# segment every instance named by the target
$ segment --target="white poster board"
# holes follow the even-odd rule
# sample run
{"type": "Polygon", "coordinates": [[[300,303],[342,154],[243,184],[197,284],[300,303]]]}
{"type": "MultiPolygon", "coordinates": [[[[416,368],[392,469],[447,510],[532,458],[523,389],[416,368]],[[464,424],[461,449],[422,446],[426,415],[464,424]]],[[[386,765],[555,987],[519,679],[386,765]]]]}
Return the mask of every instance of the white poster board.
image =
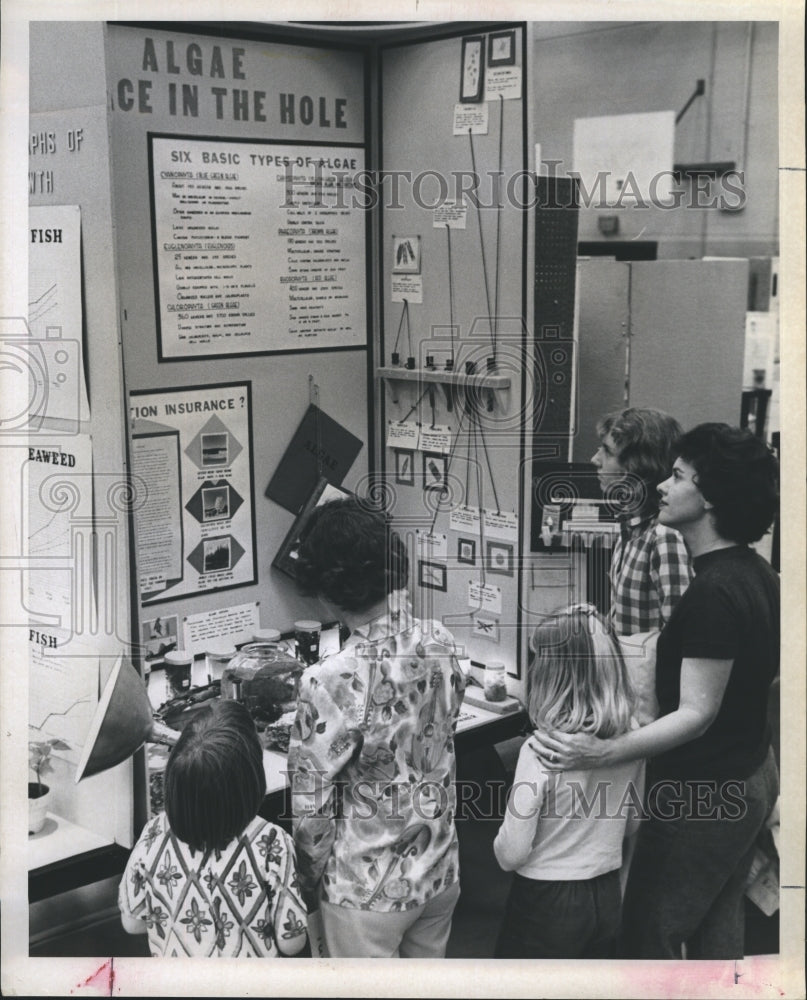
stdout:
{"type": "Polygon", "coordinates": [[[575,119],[573,130],[573,157],[574,173],[580,177],[582,201],[596,206],[605,205],[617,207],[639,203],[662,203],[670,199],[674,182],[672,171],[674,156],[675,111],[592,117],[575,119]]]}
{"type": "Polygon", "coordinates": [[[141,602],[146,605],[188,595],[253,584],[256,578],[251,426],[251,383],[245,382],[130,393],[130,412],[133,418],[132,463],[136,493],[135,516],[138,572],[141,602]]]}
{"type": "Polygon", "coordinates": [[[52,430],[76,434],[80,423],[90,419],[82,352],[81,212],[77,205],[58,206],[30,206],[29,211],[28,286],[28,341],[23,337],[18,342],[27,355],[26,373],[37,389],[27,408],[32,428],[36,429],[44,417],[52,430]]]}
{"type": "Polygon", "coordinates": [[[150,135],[152,230],[154,247],[159,349],[161,360],[354,348],[366,346],[366,302],[365,213],[357,207],[351,178],[364,168],[364,146],[200,139],[169,135],[150,135]]]}

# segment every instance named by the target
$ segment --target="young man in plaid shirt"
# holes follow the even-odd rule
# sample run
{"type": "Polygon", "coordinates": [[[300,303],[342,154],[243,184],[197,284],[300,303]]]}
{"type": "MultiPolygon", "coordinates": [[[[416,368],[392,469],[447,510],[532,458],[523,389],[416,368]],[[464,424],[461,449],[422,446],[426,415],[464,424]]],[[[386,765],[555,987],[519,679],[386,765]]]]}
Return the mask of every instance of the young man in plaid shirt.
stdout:
{"type": "Polygon", "coordinates": [[[679,532],[657,523],[658,507],[657,485],[669,477],[674,456],[673,449],[683,430],[673,417],[653,409],[629,408],[606,416],[597,425],[601,444],[592,458],[603,493],[621,504],[620,535],[615,545],[610,570],[611,594],[611,622],[617,635],[657,632],[668,621],[674,605],[689,585],[692,572],[688,553],[679,532]]]}

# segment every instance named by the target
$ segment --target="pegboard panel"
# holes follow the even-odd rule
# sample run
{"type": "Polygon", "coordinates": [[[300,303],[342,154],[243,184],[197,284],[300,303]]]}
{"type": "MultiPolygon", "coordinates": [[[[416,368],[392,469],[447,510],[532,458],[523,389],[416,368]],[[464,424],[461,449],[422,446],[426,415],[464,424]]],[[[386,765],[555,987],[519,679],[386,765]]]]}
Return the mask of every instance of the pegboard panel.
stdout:
{"type": "Polygon", "coordinates": [[[574,391],[575,353],[575,298],[578,214],[576,181],[565,178],[538,177],[537,181],[535,221],[535,331],[535,382],[541,389],[535,401],[533,416],[534,459],[567,459],[574,391]]]}

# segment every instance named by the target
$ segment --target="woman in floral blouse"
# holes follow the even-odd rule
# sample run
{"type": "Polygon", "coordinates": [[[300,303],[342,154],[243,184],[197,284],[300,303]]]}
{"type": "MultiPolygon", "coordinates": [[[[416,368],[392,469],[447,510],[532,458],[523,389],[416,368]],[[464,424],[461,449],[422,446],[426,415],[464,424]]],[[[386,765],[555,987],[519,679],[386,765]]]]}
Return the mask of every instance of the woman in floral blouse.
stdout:
{"type": "Polygon", "coordinates": [[[131,934],[147,933],[152,956],[269,957],[297,955],[307,943],[306,914],[299,894],[293,845],[285,831],[256,815],[266,792],[261,746],[249,711],[236,701],[224,701],[205,708],[185,728],[169,758],[165,774],[165,810],[146,825],[128,861],[119,889],[119,905],[124,929],[131,934]]]}
{"type": "Polygon", "coordinates": [[[401,592],[407,583],[408,561],[405,546],[384,517],[356,498],[329,502],[316,510],[301,546],[296,576],[305,592],[315,593],[352,632],[340,652],[309,668],[303,676],[289,755],[295,838],[305,899],[311,910],[320,910],[324,946],[330,957],[443,957],[459,892],[458,846],[455,825],[455,761],[453,735],[465,685],[450,635],[437,623],[413,619],[401,592]]]}

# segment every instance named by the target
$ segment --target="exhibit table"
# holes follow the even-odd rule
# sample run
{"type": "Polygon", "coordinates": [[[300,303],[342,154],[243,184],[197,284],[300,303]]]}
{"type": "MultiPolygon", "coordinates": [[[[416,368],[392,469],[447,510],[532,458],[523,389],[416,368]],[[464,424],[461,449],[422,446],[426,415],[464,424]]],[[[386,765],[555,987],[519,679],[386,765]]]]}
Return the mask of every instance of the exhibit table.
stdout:
{"type": "MultiPolygon", "coordinates": [[[[29,838],[29,900],[33,902],[123,872],[129,851],[117,844],[105,843],[82,828],[55,815],[49,817],[42,834],[29,838]]],[[[472,705],[463,705],[457,725],[455,744],[458,758],[482,747],[492,747],[497,743],[520,735],[526,718],[523,710],[502,714],[472,705]]],[[[267,783],[267,794],[261,814],[286,826],[290,823],[290,814],[287,809],[288,780],[288,763],[286,754],[265,750],[263,757],[267,783]]]]}

